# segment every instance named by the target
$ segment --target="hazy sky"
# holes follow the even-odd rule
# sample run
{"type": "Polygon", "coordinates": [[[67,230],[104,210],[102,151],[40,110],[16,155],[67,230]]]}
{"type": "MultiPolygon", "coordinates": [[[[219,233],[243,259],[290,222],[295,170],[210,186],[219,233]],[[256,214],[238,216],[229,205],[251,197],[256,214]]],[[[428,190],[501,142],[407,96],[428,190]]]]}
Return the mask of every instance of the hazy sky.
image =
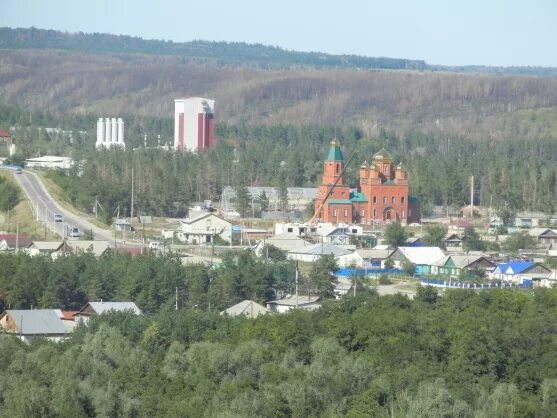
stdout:
{"type": "Polygon", "coordinates": [[[354,0],[337,1],[293,0],[268,1],[262,0],[223,0],[199,1],[181,0],[0,0],[0,26],[54,29],[73,32],[95,32],[134,35],[149,39],[184,41],[196,39],[223,41],[241,41],[279,46],[291,50],[421,59],[431,64],[461,65],[468,64],[505,65],[557,66],[557,0],[354,0]]]}

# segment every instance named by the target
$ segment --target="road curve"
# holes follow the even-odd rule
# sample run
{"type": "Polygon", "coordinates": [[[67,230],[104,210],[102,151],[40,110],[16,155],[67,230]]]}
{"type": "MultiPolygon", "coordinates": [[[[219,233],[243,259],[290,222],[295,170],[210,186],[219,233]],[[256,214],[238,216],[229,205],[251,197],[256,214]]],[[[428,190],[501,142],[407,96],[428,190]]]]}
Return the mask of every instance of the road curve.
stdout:
{"type": "Polygon", "coordinates": [[[45,223],[48,229],[64,238],[64,228],[67,226],[78,227],[82,233],[85,231],[92,231],[94,240],[100,240],[114,242],[114,234],[112,231],[100,228],[90,222],[83,216],[77,215],[59,206],[49,193],[40,178],[34,173],[24,170],[21,174],[17,174],[13,171],[14,178],[17,180],[30,202],[36,215],[38,214],[38,218],[45,223]],[[62,214],[64,222],[54,222],[54,214],[62,214]]]}

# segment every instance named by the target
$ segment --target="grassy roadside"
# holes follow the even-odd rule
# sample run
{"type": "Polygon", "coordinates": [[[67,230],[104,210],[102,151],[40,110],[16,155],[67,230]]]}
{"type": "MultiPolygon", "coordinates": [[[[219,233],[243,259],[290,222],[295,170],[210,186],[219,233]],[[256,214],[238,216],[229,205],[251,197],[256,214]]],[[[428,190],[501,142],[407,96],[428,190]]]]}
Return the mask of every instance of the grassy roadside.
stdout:
{"type": "MultiPolygon", "coordinates": [[[[8,233],[15,233],[18,229],[20,234],[26,235],[33,239],[50,240],[60,240],[59,236],[46,229],[43,222],[37,220],[35,213],[31,206],[31,204],[20,187],[21,195],[21,199],[16,207],[8,212],[0,212],[0,229],[8,233]]],[[[0,176],[4,178],[9,182],[19,188],[18,182],[14,180],[11,174],[0,171],[0,176]]]]}
{"type": "Polygon", "coordinates": [[[53,181],[46,176],[45,172],[41,171],[37,171],[33,170],[33,173],[37,174],[43,183],[50,194],[57,202],[61,206],[66,210],[76,215],[87,218],[87,221],[102,229],[110,229],[107,225],[89,214],[80,211],[71,204],[68,200],[62,188],[53,181]]]}

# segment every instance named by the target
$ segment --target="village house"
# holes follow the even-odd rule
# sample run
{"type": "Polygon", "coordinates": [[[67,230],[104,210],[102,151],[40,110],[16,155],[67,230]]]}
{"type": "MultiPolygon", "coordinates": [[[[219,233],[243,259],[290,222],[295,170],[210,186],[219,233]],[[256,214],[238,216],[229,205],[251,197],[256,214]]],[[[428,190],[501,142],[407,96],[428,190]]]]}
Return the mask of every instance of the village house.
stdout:
{"type": "Polygon", "coordinates": [[[110,251],[111,247],[108,241],[77,240],[67,241],[67,249],[75,254],[86,253],[91,252],[95,257],[99,257],[104,254],[110,251]]]}
{"type": "Polygon", "coordinates": [[[25,235],[19,234],[7,233],[9,234],[0,234],[0,251],[8,251],[13,252],[13,251],[26,249],[32,245],[32,240],[25,235]]]}
{"type": "Polygon", "coordinates": [[[462,251],[462,239],[458,234],[454,233],[449,233],[445,236],[444,241],[445,247],[447,251],[451,252],[462,251]]]}
{"type": "Polygon", "coordinates": [[[284,298],[277,300],[267,302],[267,309],[272,312],[281,313],[285,313],[293,309],[297,309],[314,310],[320,308],[319,300],[319,296],[313,296],[289,295],[284,298]]]}
{"type": "Polygon", "coordinates": [[[546,248],[550,248],[557,243],[557,229],[541,228],[533,228],[528,230],[528,234],[534,238],[535,238],[540,247],[546,248]]]}
{"type": "Polygon", "coordinates": [[[490,272],[495,268],[495,264],[483,255],[449,255],[431,265],[431,274],[438,275],[444,275],[452,277],[459,277],[463,272],[476,270],[485,273],[490,272]]]}
{"type": "Polygon", "coordinates": [[[53,253],[58,252],[63,252],[65,247],[65,241],[34,241],[26,250],[27,253],[33,256],[40,255],[47,256],[53,253]]]}
{"type": "Polygon", "coordinates": [[[438,247],[399,247],[387,258],[392,260],[395,268],[402,269],[405,262],[409,262],[415,265],[415,273],[419,275],[426,275],[431,273],[431,266],[436,265],[437,262],[445,257],[444,252],[438,247]]]}
{"type": "Polygon", "coordinates": [[[221,315],[236,316],[245,316],[252,319],[258,317],[258,316],[267,314],[271,312],[270,310],[254,301],[250,300],[245,300],[225,310],[220,312],[221,315]]]}
{"type": "Polygon", "coordinates": [[[16,336],[24,342],[29,343],[37,339],[42,338],[53,341],[59,341],[66,337],[70,331],[60,316],[59,311],[54,309],[37,309],[35,310],[6,310],[0,317],[0,325],[6,333],[16,336]]]}
{"type": "Polygon", "coordinates": [[[223,241],[231,242],[232,236],[232,224],[224,219],[212,213],[206,213],[194,218],[188,218],[182,221],[181,231],[176,234],[176,237],[181,241],[190,244],[200,244],[213,243],[216,236],[219,236],[223,241]]]}
{"type": "Polygon", "coordinates": [[[85,305],[74,315],[77,322],[82,321],[86,321],[92,316],[110,312],[129,312],[139,316],[141,312],[134,302],[105,302],[101,300],[97,302],[89,302],[85,305]]]}
{"type": "Polygon", "coordinates": [[[304,248],[313,244],[291,233],[283,233],[264,239],[266,240],[262,240],[255,246],[254,251],[257,256],[264,256],[263,251],[266,245],[271,245],[285,252],[293,251],[298,250],[304,248]]]}
{"type": "Polygon", "coordinates": [[[532,261],[514,260],[506,263],[497,264],[490,276],[491,279],[518,284],[523,284],[526,282],[539,285],[540,281],[548,278],[552,271],[540,263],[532,261]]]}
{"type": "Polygon", "coordinates": [[[377,269],[384,268],[384,263],[390,256],[395,250],[394,248],[378,248],[377,247],[370,249],[358,249],[354,252],[363,259],[360,267],[367,267],[373,269],[377,269]]]}

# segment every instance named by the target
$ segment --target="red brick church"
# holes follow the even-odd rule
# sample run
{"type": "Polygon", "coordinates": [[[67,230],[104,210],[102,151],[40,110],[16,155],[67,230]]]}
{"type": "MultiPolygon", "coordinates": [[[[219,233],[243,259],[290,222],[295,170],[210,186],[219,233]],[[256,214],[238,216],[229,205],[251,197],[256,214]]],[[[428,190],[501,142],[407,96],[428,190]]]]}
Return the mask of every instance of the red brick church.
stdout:
{"type": "Polygon", "coordinates": [[[324,166],[322,183],[319,187],[318,196],[315,202],[316,218],[323,222],[341,223],[382,224],[397,221],[406,224],[419,221],[419,202],[415,197],[409,196],[408,175],[402,164],[395,166],[391,157],[384,149],[375,154],[371,164],[363,163],[359,171],[359,186],[357,191],[351,190],[345,183],[342,175],[344,167],[344,159],[338,141],[332,140],[324,166]]]}

